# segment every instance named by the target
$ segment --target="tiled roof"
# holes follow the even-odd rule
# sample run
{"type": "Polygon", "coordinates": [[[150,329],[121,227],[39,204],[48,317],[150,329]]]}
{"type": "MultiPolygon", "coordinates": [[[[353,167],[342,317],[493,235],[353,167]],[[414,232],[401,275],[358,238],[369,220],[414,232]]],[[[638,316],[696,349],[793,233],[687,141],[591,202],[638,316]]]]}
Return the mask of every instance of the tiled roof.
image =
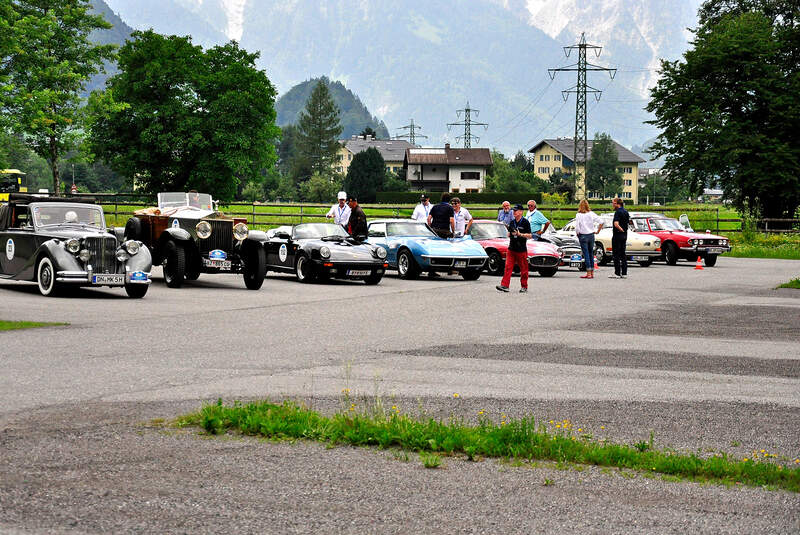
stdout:
{"type": "Polygon", "coordinates": [[[338,141],[347,148],[347,150],[355,154],[362,152],[372,147],[377,149],[385,161],[399,162],[403,161],[406,149],[416,147],[405,140],[379,140],[349,139],[338,141]]]}
{"type": "Polygon", "coordinates": [[[411,148],[406,151],[406,163],[413,164],[467,165],[482,166],[491,166],[493,162],[488,148],[477,148],[463,149],[446,147],[444,148],[411,148]]]}
{"type": "MultiPolygon", "coordinates": [[[[557,139],[547,139],[543,140],[529,150],[528,152],[532,153],[539,149],[541,145],[546,144],[572,160],[574,153],[574,143],[573,139],[565,138],[559,138],[557,139]]],[[[647,161],[615,141],[614,142],[617,150],[619,163],[639,163],[647,161]]],[[[587,159],[591,159],[591,153],[593,145],[593,140],[587,140],[587,159]]]]}

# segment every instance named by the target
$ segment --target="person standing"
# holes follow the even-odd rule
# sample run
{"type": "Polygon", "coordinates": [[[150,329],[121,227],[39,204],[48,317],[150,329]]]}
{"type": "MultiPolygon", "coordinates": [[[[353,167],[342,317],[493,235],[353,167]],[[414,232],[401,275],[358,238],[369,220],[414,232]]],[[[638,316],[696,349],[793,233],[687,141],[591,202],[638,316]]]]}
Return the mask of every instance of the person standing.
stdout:
{"type": "Polygon", "coordinates": [[[521,286],[520,293],[526,293],[528,289],[529,270],[528,265],[527,239],[531,239],[532,235],[529,221],[526,218],[522,217],[523,209],[522,205],[516,205],[513,212],[514,216],[509,226],[509,234],[510,240],[506,258],[504,275],[500,285],[496,286],[497,290],[503,292],[509,292],[510,281],[514,268],[515,264],[520,266],[520,278],[521,286]]]}
{"type": "Polygon", "coordinates": [[[509,225],[514,216],[511,210],[511,206],[509,201],[503,201],[501,209],[498,212],[497,221],[502,222],[507,226],[509,225]]]}
{"type": "Polygon", "coordinates": [[[614,209],[612,236],[612,250],[614,266],[614,274],[608,276],[610,278],[627,278],[627,258],[626,251],[627,231],[630,220],[629,214],[625,208],[622,199],[615,197],[612,201],[614,209]]]}
{"type": "Polygon", "coordinates": [[[525,217],[529,222],[531,226],[533,239],[538,241],[542,235],[550,224],[550,222],[541,212],[537,210],[537,205],[535,200],[529,200],[527,204],[528,208],[528,211],[525,217]]]}
{"type": "Polygon", "coordinates": [[[591,210],[587,200],[585,198],[579,202],[579,208],[575,218],[575,224],[576,233],[580,243],[586,269],[586,274],[580,277],[588,280],[594,278],[594,254],[595,236],[603,227],[602,219],[591,210]]]}
{"type": "Polygon", "coordinates": [[[460,198],[454,196],[451,200],[451,205],[453,206],[454,214],[454,234],[457,236],[464,236],[468,234],[473,222],[473,218],[467,209],[462,207],[460,198]]]}
{"type": "Polygon", "coordinates": [[[428,195],[422,194],[420,197],[420,203],[415,208],[412,214],[411,218],[418,221],[422,221],[426,222],[431,208],[428,195]]]}
{"type": "Polygon", "coordinates": [[[365,240],[367,237],[367,221],[365,213],[358,204],[357,197],[351,194],[347,199],[349,207],[351,211],[347,226],[347,230],[352,236],[358,240],[365,240]]]}
{"type": "Polygon", "coordinates": [[[345,226],[348,224],[351,211],[346,202],[347,196],[345,191],[339,191],[337,197],[338,204],[334,204],[326,215],[326,218],[333,218],[335,224],[345,226]]]}
{"type": "Polygon", "coordinates": [[[427,223],[438,236],[442,238],[448,238],[452,236],[454,225],[454,212],[453,208],[450,204],[450,194],[444,191],[441,196],[441,202],[431,208],[427,219],[427,223]]]}

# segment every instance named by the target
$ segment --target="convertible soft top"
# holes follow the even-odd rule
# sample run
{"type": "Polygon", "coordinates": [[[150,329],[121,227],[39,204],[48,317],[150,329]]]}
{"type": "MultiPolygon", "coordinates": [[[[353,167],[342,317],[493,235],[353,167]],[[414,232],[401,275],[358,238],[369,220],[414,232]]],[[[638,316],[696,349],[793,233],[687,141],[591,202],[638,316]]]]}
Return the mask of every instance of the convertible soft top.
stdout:
{"type": "Polygon", "coordinates": [[[21,193],[9,193],[9,203],[15,202],[22,204],[26,204],[38,202],[62,202],[79,203],[96,204],[95,198],[91,197],[62,197],[46,196],[21,193]]]}

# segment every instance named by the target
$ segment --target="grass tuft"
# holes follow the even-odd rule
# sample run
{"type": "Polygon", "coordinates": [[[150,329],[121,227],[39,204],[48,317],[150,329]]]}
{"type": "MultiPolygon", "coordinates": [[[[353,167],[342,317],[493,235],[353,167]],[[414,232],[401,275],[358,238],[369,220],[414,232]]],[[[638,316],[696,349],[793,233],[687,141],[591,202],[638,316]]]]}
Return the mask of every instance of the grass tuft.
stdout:
{"type": "Polygon", "coordinates": [[[786,283],[784,283],[778,286],[778,288],[789,288],[800,289],[800,278],[795,278],[797,279],[793,279],[786,283]]]}
{"type": "Polygon", "coordinates": [[[349,411],[326,417],[290,402],[279,404],[259,402],[226,406],[219,399],[216,404],[204,406],[199,412],[179,419],[179,425],[199,425],[211,435],[218,435],[233,431],[280,440],[304,439],[336,444],[393,448],[418,452],[424,465],[440,465],[442,455],[464,455],[471,460],[479,456],[504,459],[551,460],[560,463],[578,463],[661,474],[665,478],[676,478],[723,483],[740,483],[751,486],[768,486],[800,493],[800,468],[785,467],[768,461],[755,459],[735,460],[722,453],[706,458],[695,455],[655,450],[652,432],[649,441],[643,441],[633,446],[596,441],[572,435],[569,431],[548,432],[543,425],[537,429],[532,416],[515,420],[504,418],[498,425],[486,419],[473,426],[453,417],[446,423],[432,419],[416,419],[397,413],[371,415],[349,411]]]}
{"type": "Polygon", "coordinates": [[[69,324],[67,323],[36,322],[24,321],[12,321],[0,320],[0,331],[34,328],[53,326],[64,326],[69,324]]]}

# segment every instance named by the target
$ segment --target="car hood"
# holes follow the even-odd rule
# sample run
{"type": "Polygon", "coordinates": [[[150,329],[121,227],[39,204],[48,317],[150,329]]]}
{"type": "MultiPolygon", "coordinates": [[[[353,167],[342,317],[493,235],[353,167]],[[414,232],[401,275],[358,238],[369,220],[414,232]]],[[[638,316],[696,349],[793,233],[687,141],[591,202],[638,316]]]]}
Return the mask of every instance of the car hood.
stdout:
{"type": "Polygon", "coordinates": [[[409,238],[420,246],[423,250],[423,254],[428,254],[434,256],[486,256],[484,249],[479,243],[471,239],[460,238],[462,239],[449,240],[428,238],[409,238]]]}
{"type": "MultiPolygon", "coordinates": [[[[539,256],[543,255],[548,256],[560,256],[557,246],[547,242],[532,240],[528,240],[527,243],[528,256],[539,256]]],[[[500,251],[507,251],[510,240],[509,238],[494,238],[490,239],[477,241],[485,248],[494,248],[500,251]]]]}
{"type": "Polygon", "coordinates": [[[115,236],[106,231],[82,228],[79,226],[60,225],[60,226],[41,229],[37,232],[41,235],[45,235],[57,239],[67,239],[76,238],[80,239],[93,238],[112,238],[116,240],[115,236]]]}
{"type": "Polygon", "coordinates": [[[712,234],[708,233],[701,233],[686,231],[652,231],[664,234],[669,234],[677,236],[685,237],[687,239],[714,239],[718,240],[723,239],[727,239],[726,237],[712,234]]]}
{"type": "Polygon", "coordinates": [[[306,239],[304,240],[298,240],[306,247],[320,248],[324,246],[329,248],[331,252],[330,260],[343,262],[352,261],[357,261],[361,262],[368,261],[383,262],[373,255],[372,251],[374,246],[366,244],[353,244],[349,242],[341,242],[316,239],[306,239]]]}

